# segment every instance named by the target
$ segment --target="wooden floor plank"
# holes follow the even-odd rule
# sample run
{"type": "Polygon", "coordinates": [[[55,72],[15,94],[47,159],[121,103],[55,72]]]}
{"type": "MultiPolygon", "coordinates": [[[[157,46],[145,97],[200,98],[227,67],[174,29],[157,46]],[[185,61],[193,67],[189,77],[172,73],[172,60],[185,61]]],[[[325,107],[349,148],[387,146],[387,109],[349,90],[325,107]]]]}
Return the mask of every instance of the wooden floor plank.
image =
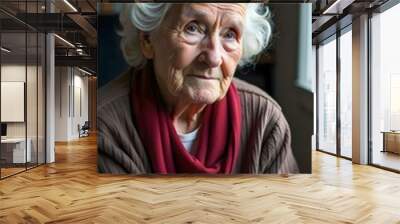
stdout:
{"type": "Polygon", "coordinates": [[[313,174],[305,174],[289,176],[270,175],[260,176],[249,176],[243,175],[224,177],[191,176],[187,175],[177,176],[160,176],[136,177],[120,175],[99,175],[96,169],[96,138],[92,136],[81,140],[56,144],[56,163],[42,166],[0,181],[0,223],[400,223],[400,175],[369,166],[356,165],[347,160],[340,159],[320,152],[313,152],[313,174]]]}

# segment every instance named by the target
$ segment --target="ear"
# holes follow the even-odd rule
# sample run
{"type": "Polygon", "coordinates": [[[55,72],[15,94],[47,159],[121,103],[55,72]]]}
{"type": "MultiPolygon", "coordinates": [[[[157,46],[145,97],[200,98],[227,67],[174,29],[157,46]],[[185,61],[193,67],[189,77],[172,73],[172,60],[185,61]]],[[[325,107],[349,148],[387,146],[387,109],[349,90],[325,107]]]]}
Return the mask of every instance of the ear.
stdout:
{"type": "Polygon", "coordinates": [[[154,55],[154,50],[152,44],[151,45],[149,34],[142,32],[140,32],[140,44],[141,50],[143,54],[146,59],[153,59],[154,55]]]}

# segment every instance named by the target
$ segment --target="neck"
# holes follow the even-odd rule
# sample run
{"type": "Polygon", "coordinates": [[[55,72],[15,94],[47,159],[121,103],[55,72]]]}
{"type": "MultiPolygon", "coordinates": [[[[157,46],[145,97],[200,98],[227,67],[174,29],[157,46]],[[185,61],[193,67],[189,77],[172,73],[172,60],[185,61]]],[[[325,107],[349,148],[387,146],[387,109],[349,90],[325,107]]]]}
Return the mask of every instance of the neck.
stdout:
{"type": "MultiPolygon", "coordinates": [[[[156,76],[156,82],[158,86],[161,96],[167,108],[170,113],[175,129],[178,133],[183,134],[188,133],[196,129],[200,126],[201,122],[201,116],[203,111],[207,104],[198,104],[194,103],[189,99],[185,98],[178,94],[174,95],[167,89],[165,85],[162,85],[156,76]]],[[[151,69],[150,73],[153,72],[150,66],[146,69],[151,69]]]]}
{"type": "Polygon", "coordinates": [[[160,92],[164,102],[171,116],[175,129],[178,133],[183,134],[190,132],[196,129],[200,126],[201,116],[203,111],[207,104],[197,104],[192,102],[191,100],[181,96],[175,96],[171,94],[168,90],[163,88],[159,86],[160,92]]]}
{"type": "Polygon", "coordinates": [[[206,105],[192,104],[188,104],[181,101],[179,101],[170,110],[173,123],[174,126],[177,132],[181,134],[188,133],[196,129],[200,126],[201,123],[202,113],[206,105]]]}

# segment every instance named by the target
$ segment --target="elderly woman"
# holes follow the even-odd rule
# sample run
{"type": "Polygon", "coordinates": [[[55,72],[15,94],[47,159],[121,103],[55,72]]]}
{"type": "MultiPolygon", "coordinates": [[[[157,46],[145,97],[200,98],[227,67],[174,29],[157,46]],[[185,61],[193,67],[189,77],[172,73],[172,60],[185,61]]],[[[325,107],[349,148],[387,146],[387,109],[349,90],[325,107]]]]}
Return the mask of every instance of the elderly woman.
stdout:
{"type": "Polygon", "coordinates": [[[267,19],[268,11],[264,4],[256,3],[227,4],[199,3],[178,4],[162,3],[131,3],[119,17],[123,27],[121,45],[126,60],[133,68],[101,89],[99,95],[98,118],[98,168],[100,172],[137,174],[156,173],[164,174],[181,173],[231,174],[240,173],[298,173],[297,165],[292,153],[290,130],[286,120],[278,104],[264,92],[254,86],[233,77],[237,67],[251,63],[257,54],[267,46],[271,31],[270,25],[267,19]]]}

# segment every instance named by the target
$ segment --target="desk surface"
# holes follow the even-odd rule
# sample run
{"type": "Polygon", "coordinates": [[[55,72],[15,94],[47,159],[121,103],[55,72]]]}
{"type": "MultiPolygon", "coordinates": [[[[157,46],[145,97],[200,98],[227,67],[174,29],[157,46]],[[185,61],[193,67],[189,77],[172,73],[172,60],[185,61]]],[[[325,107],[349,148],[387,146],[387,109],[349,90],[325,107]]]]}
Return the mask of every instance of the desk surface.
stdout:
{"type": "Polygon", "coordinates": [[[400,131],[381,131],[381,133],[395,134],[400,134],[400,131]]]}
{"type": "MultiPolygon", "coordinates": [[[[5,139],[1,139],[1,143],[17,143],[24,142],[25,140],[25,138],[7,138],[5,139]]],[[[29,142],[29,139],[28,140],[29,142]]]]}

